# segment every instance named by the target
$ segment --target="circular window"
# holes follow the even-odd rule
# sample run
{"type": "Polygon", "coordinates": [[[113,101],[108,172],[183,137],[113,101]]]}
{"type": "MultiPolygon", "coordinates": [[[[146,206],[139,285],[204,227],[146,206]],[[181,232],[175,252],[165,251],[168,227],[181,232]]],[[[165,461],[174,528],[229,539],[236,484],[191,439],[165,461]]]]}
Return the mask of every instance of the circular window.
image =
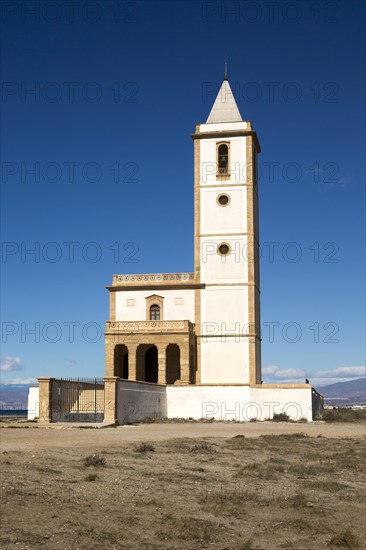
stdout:
{"type": "Polygon", "coordinates": [[[218,247],[218,251],[220,255],[225,256],[229,254],[230,252],[230,247],[227,243],[223,243],[218,247]]]}
{"type": "Polygon", "coordinates": [[[218,196],[217,201],[220,206],[224,206],[228,205],[230,201],[230,197],[229,196],[225,194],[222,194],[218,196]]]}

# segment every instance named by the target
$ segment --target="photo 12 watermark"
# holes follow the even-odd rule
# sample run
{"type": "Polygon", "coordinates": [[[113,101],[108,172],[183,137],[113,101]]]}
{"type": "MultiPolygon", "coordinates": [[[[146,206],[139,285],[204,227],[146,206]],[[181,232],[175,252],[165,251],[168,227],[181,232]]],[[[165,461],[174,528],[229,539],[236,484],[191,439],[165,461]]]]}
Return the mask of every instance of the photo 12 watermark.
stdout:
{"type": "Polygon", "coordinates": [[[24,25],[29,24],[48,24],[53,25],[57,23],[74,25],[83,22],[91,25],[91,30],[99,23],[130,24],[138,23],[140,19],[140,15],[143,5],[138,0],[86,0],[80,1],[68,0],[4,0],[1,4],[1,20],[3,24],[23,23],[24,25]]]}
{"type": "Polygon", "coordinates": [[[214,23],[244,25],[251,25],[261,23],[272,25],[288,23],[287,24],[294,25],[307,20],[310,25],[325,24],[333,24],[340,23],[340,13],[341,3],[333,1],[322,2],[318,1],[311,2],[259,0],[202,0],[201,21],[207,24],[214,23]]]}
{"type": "Polygon", "coordinates": [[[224,263],[247,264],[258,262],[271,264],[278,263],[285,263],[296,264],[300,262],[311,262],[315,264],[338,264],[340,261],[340,247],[337,242],[331,241],[321,243],[317,241],[307,244],[301,243],[294,241],[283,242],[275,241],[265,241],[260,245],[254,246],[243,238],[238,240],[229,237],[224,240],[226,245],[225,254],[219,252],[223,245],[216,241],[210,239],[204,240],[201,244],[201,261],[203,264],[210,263],[224,263]]]}
{"type": "Polygon", "coordinates": [[[100,162],[92,161],[84,162],[73,160],[59,162],[51,160],[46,162],[36,161],[3,161],[1,164],[1,183],[6,184],[80,184],[85,183],[89,184],[102,183],[130,184],[134,185],[139,183],[139,173],[140,169],[139,164],[133,161],[115,161],[107,164],[100,162]]]}
{"type": "Polygon", "coordinates": [[[42,104],[81,104],[83,103],[92,104],[104,102],[135,104],[140,102],[140,85],[134,81],[129,81],[123,82],[117,81],[107,84],[94,81],[84,82],[76,81],[4,81],[1,84],[1,103],[10,105],[16,103],[33,105],[42,104]]]}
{"type": "Polygon", "coordinates": [[[221,102],[232,101],[232,92],[236,99],[237,103],[246,103],[253,104],[257,103],[280,104],[295,104],[311,102],[315,104],[338,104],[340,100],[340,95],[341,91],[340,84],[336,81],[320,81],[314,80],[306,82],[290,81],[283,82],[279,81],[265,81],[261,82],[248,80],[243,82],[239,81],[230,81],[231,93],[227,87],[222,87],[222,81],[206,81],[202,83],[201,92],[201,97],[203,104],[212,103],[219,94],[221,102]]]}
{"type": "Polygon", "coordinates": [[[116,241],[110,244],[100,243],[93,241],[88,242],[70,241],[59,242],[55,241],[44,242],[36,241],[29,242],[23,241],[4,241],[1,246],[1,262],[4,264],[9,264],[17,262],[24,264],[39,264],[43,263],[50,264],[66,263],[79,265],[80,263],[95,264],[107,260],[117,264],[140,263],[139,255],[140,249],[139,244],[133,241],[122,243],[116,241]]]}
{"type": "Polygon", "coordinates": [[[244,323],[240,321],[231,320],[230,322],[203,321],[201,325],[201,340],[203,344],[220,341],[222,343],[229,342],[240,343],[244,341],[249,341],[254,336],[260,336],[262,343],[272,344],[280,342],[284,342],[288,344],[296,344],[303,340],[314,344],[339,344],[340,327],[339,323],[334,321],[315,321],[310,324],[305,325],[297,321],[292,320],[287,322],[273,321],[262,321],[260,325],[256,325],[253,323],[244,323]]]}

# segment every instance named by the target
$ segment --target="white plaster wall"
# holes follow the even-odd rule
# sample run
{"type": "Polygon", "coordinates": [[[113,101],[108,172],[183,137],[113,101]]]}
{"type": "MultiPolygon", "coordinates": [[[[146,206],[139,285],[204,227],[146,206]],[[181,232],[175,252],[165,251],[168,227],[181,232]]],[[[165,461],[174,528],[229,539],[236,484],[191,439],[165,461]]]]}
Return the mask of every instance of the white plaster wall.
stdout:
{"type": "Polygon", "coordinates": [[[247,233],[247,191],[246,186],[239,187],[219,186],[215,189],[209,188],[203,188],[201,191],[201,234],[240,233],[247,233]],[[224,206],[220,206],[217,201],[217,197],[224,193],[230,197],[230,201],[228,205],[224,206]]]}
{"type": "Polygon", "coordinates": [[[238,235],[237,237],[233,236],[227,237],[205,237],[200,239],[201,255],[201,280],[205,283],[239,283],[248,281],[248,263],[247,259],[248,255],[247,237],[238,235]],[[217,246],[224,242],[230,245],[231,250],[229,254],[225,256],[221,256],[217,251],[217,246]]]}
{"type": "Polygon", "coordinates": [[[28,396],[28,414],[27,416],[28,420],[34,420],[34,419],[39,417],[39,387],[37,386],[30,386],[28,396]]]}
{"type": "Polygon", "coordinates": [[[272,418],[274,413],[286,412],[293,420],[297,420],[301,417],[307,418],[308,421],[312,421],[311,406],[311,388],[294,388],[288,389],[282,388],[266,389],[262,388],[253,389],[248,386],[189,386],[185,387],[173,386],[167,387],[167,396],[168,418],[178,417],[199,419],[204,418],[214,418],[218,420],[227,420],[248,421],[254,417],[260,420],[272,418]]]}
{"type": "Polygon", "coordinates": [[[189,289],[181,290],[171,289],[173,290],[163,290],[158,289],[145,291],[138,290],[134,291],[132,290],[116,292],[116,321],[146,321],[146,298],[154,294],[164,297],[164,307],[163,320],[188,320],[195,323],[194,312],[194,290],[189,289]],[[175,305],[175,298],[183,298],[183,305],[175,305]],[[135,306],[130,306],[127,305],[127,300],[135,300],[135,306]]]}
{"type": "Polygon", "coordinates": [[[246,338],[213,337],[208,339],[201,338],[201,383],[224,384],[244,384],[249,383],[249,366],[248,362],[249,352],[249,344],[246,338]]]}
{"type": "Polygon", "coordinates": [[[166,387],[155,384],[123,380],[118,381],[117,398],[117,419],[120,424],[130,423],[142,420],[149,417],[164,418],[168,416],[167,408],[166,387]]]}
{"type": "Polygon", "coordinates": [[[303,417],[310,421],[312,420],[312,416],[311,387],[307,388],[251,388],[250,393],[250,400],[253,405],[252,410],[252,414],[261,420],[273,418],[273,414],[283,412],[289,415],[294,420],[298,420],[303,417]]]}
{"type": "Polygon", "coordinates": [[[206,333],[205,325],[209,325],[208,330],[210,334],[222,334],[234,332],[246,335],[249,329],[248,324],[248,286],[209,286],[201,291],[201,328],[202,334],[206,333]]]}
{"type": "MultiPolygon", "coordinates": [[[[223,138],[202,139],[200,148],[201,154],[201,185],[220,185],[223,183],[241,183],[246,182],[246,137],[232,137],[227,139],[223,138]],[[230,142],[230,164],[229,168],[230,177],[218,180],[216,177],[217,171],[216,144],[221,141],[230,142]]],[[[220,128],[220,131],[225,129],[220,128]]]]}

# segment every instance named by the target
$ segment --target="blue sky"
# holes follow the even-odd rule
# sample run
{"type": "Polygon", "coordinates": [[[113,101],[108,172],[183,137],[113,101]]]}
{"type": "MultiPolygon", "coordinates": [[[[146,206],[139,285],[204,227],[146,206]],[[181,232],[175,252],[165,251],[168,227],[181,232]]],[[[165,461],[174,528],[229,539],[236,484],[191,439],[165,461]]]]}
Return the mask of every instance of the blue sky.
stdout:
{"type": "Polygon", "coordinates": [[[64,2],[30,2],[4,2],[2,6],[2,242],[2,382],[29,381],[38,376],[102,376],[104,371],[104,326],[109,314],[107,286],[113,274],[193,271],[193,144],[190,137],[196,122],[205,122],[223,77],[224,58],[227,54],[229,79],[243,118],[252,121],[262,147],[260,158],[260,204],[262,355],[264,381],[303,380],[305,375],[316,385],[364,376],[364,246],[365,56],[364,3],[356,2],[208,2],[79,2],[67,7],[64,2]]]}

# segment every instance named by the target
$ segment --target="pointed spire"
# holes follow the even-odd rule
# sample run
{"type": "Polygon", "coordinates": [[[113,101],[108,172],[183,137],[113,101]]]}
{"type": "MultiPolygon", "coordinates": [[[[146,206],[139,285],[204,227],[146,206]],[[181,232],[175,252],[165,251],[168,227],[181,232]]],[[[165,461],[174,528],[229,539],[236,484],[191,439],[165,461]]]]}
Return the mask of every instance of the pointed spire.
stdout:
{"type": "Polygon", "coordinates": [[[224,80],[228,80],[227,67],[227,57],[225,54],[225,65],[224,76],[224,80]]]}
{"type": "Polygon", "coordinates": [[[230,86],[228,80],[224,79],[206,123],[219,123],[238,122],[242,122],[242,119],[230,86]]]}

